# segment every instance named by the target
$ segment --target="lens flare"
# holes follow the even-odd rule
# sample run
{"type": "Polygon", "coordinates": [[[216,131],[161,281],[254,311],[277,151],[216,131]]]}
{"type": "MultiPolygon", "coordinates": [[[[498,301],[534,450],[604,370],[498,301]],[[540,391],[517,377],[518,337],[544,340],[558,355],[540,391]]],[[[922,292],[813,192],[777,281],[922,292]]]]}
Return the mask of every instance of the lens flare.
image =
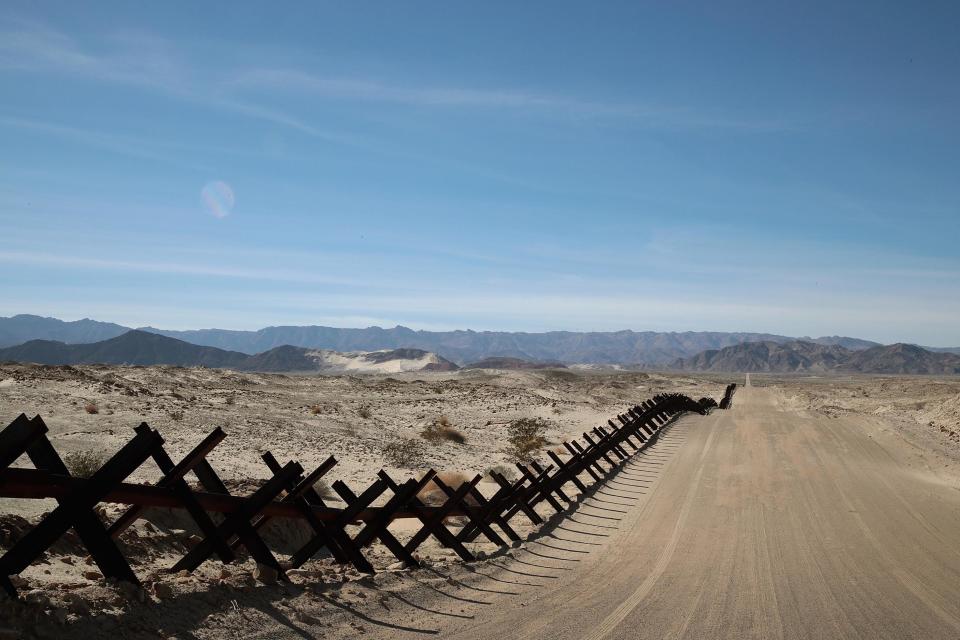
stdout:
{"type": "Polygon", "coordinates": [[[235,203],[234,193],[231,187],[226,183],[222,181],[214,181],[205,185],[201,191],[201,198],[206,208],[210,214],[218,218],[223,218],[229,215],[235,203]]]}

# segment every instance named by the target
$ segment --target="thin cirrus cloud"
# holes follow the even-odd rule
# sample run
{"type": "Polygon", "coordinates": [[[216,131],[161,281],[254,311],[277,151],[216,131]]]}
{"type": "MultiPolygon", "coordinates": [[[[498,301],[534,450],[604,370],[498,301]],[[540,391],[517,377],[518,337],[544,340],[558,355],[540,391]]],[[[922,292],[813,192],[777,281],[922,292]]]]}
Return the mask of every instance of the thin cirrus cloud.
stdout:
{"type": "Polygon", "coordinates": [[[730,118],[720,115],[703,113],[681,107],[648,106],[584,100],[565,96],[506,89],[479,89],[464,87],[421,87],[396,85],[373,80],[318,75],[295,69],[272,69],[262,68],[242,71],[226,82],[225,86],[241,89],[276,89],[304,92],[328,98],[345,100],[393,103],[424,107],[444,107],[487,108],[532,111],[591,118],[611,117],[628,119],[655,127],[710,128],[768,131],[791,129],[796,126],[781,120],[747,119],[730,118]]]}
{"type": "Polygon", "coordinates": [[[170,262],[158,262],[138,260],[107,259],[36,252],[0,251],[0,261],[16,265],[32,265],[63,268],[80,268],[115,271],[132,271],[174,275],[212,276],[238,279],[353,286],[361,285],[362,281],[355,279],[320,275],[307,271],[291,269],[251,268],[170,262]]]}
{"type": "Polygon", "coordinates": [[[325,131],[290,114],[242,99],[236,92],[283,90],[299,91],[330,99],[395,103],[426,107],[495,109],[543,113],[584,118],[622,118],[641,125],[662,128],[712,128],[751,131],[773,131],[796,128],[789,122],[756,117],[737,118],[680,107],[608,102],[517,89],[403,86],[369,79],[322,76],[298,69],[268,68],[217,70],[192,63],[185,49],[151,34],[128,32],[115,33],[104,40],[111,45],[102,51],[93,52],[65,34],[41,23],[17,21],[0,33],[0,68],[11,70],[56,72],[156,91],[181,99],[271,122],[317,137],[337,142],[351,142],[351,136],[325,131]]]}
{"type": "Polygon", "coordinates": [[[213,89],[216,78],[207,78],[200,67],[190,66],[173,44],[150,34],[118,33],[106,39],[111,45],[106,52],[94,52],[84,48],[76,41],[65,34],[39,23],[18,21],[0,33],[0,70],[57,73],[156,92],[186,102],[234,113],[279,125],[328,141],[350,143],[352,138],[345,134],[325,131],[287,113],[238,99],[213,89]]]}
{"type": "Polygon", "coordinates": [[[168,91],[183,90],[187,79],[182,66],[176,59],[174,48],[163,40],[145,35],[119,34],[106,39],[111,45],[108,52],[96,52],[84,48],[68,35],[42,24],[31,21],[13,21],[0,34],[0,68],[19,71],[46,71],[66,73],[98,80],[145,87],[162,88],[168,91]]]}
{"type": "Polygon", "coordinates": [[[24,118],[0,116],[0,127],[22,130],[63,139],[91,147],[134,158],[150,160],[176,166],[187,167],[203,171],[212,171],[213,167],[192,161],[185,161],[182,153],[173,155],[153,150],[164,145],[156,140],[150,140],[132,136],[118,135],[105,132],[24,118]]]}
{"type": "Polygon", "coordinates": [[[596,113],[625,113],[625,110],[607,105],[583,102],[566,98],[515,91],[433,87],[406,87],[387,84],[371,80],[320,76],[294,69],[256,69],[241,72],[229,81],[228,85],[239,88],[276,89],[303,91],[326,97],[367,101],[400,103],[424,106],[450,106],[512,108],[557,108],[596,113]]]}

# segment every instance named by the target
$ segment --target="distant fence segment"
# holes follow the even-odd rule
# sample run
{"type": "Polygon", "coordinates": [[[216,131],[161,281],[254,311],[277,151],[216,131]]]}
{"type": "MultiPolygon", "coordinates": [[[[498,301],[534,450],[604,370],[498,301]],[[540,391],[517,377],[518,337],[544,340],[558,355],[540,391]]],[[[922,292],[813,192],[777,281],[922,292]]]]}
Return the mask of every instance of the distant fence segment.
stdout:
{"type": "MultiPolygon", "coordinates": [[[[346,506],[329,506],[313,487],[338,463],[332,455],[308,474],[295,460],[282,464],[268,452],[261,455],[272,476],[249,496],[232,495],[206,457],[227,435],[217,427],[181,460],[175,464],[164,449],[162,436],[144,422],[136,428],[134,437],[87,479],[73,478],[47,436],[48,429],[40,415],[30,419],[22,414],[0,432],[0,497],[29,499],[54,498],[59,504],[0,557],[0,586],[14,598],[18,595],[11,579],[41,557],[68,529],[74,529],[105,577],[140,584],[114,540],[150,506],[185,509],[202,534],[202,540],[170,569],[192,571],[214,556],[224,563],[232,562],[240,545],[258,562],[273,568],[285,580],[284,570],[258,531],[275,517],[303,519],[312,529],[312,538],[290,556],[289,566],[298,567],[325,548],[338,563],[352,564],[360,572],[374,572],[363,550],[378,539],[398,560],[416,567],[415,550],[430,536],[468,562],[475,558],[464,544],[481,536],[501,547],[520,539],[510,522],[521,514],[537,526],[544,521],[534,508],[543,502],[559,513],[573,500],[563,490],[569,483],[582,492],[588,483],[598,483],[633,454],[650,446],[670,419],[684,412],[708,413],[717,403],[708,397],[697,401],[680,394],[661,394],[627,410],[624,414],[563,445],[569,457],[563,459],[552,450],[545,453],[550,461],[516,464],[521,476],[515,482],[496,472],[489,473],[500,488],[489,498],[478,490],[480,474],[456,487],[447,486],[432,469],[419,478],[397,481],[381,469],[373,483],[357,494],[340,480],[330,485],[346,506]],[[151,458],[163,476],[153,485],[129,483],[128,477],[151,458]],[[397,518],[417,518],[421,523],[418,531],[403,543],[387,527],[397,518]],[[101,502],[125,504],[130,507],[114,522],[106,526],[94,508],[101,502]],[[418,496],[431,482],[446,497],[440,505],[426,505],[418,496]],[[467,522],[456,534],[444,524],[449,516],[463,516],[467,522]],[[34,469],[10,467],[21,455],[27,455],[34,469]],[[194,473],[202,489],[193,490],[184,477],[194,473]],[[358,532],[348,533],[347,525],[361,524],[358,532]],[[380,506],[371,505],[385,495],[387,500],[380,506]],[[216,523],[210,513],[221,514],[216,523]]],[[[719,407],[728,408],[735,385],[730,385],[719,407]]]]}
{"type": "Polygon", "coordinates": [[[733,397],[737,387],[737,383],[730,383],[726,388],[724,395],[719,404],[719,408],[724,410],[729,409],[732,404],[733,397]]]}

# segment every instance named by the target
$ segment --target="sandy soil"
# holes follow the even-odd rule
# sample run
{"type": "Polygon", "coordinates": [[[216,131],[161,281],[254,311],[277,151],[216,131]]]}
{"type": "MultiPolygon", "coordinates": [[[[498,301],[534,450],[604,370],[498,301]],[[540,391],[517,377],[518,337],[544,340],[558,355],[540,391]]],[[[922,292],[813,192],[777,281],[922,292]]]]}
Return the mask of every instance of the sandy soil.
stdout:
{"type": "MultiPolygon", "coordinates": [[[[517,547],[497,552],[487,544],[488,557],[471,564],[458,563],[436,546],[424,551],[428,563],[420,570],[388,569],[366,578],[320,559],[294,575],[292,585],[264,585],[251,578],[249,563],[228,567],[226,575],[211,561],[195,576],[156,575],[149,580],[146,607],[135,593],[76,576],[82,552],[70,549],[68,541],[26,577],[34,602],[0,612],[40,622],[30,628],[57,638],[57,615],[71,623],[71,635],[201,638],[625,638],[960,638],[960,471],[953,433],[960,428],[950,412],[960,381],[925,378],[777,378],[752,376],[751,385],[738,390],[732,410],[683,417],[669,426],[660,441],[539,531],[517,547]]],[[[570,415],[588,415],[603,397],[615,413],[619,394],[661,383],[614,376],[565,381],[555,401],[570,415]]],[[[512,398],[542,394],[547,386],[536,376],[510,374],[461,384],[497,388],[503,404],[489,403],[486,410],[511,410],[512,398]]],[[[169,546],[170,530],[159,524],[140,523],[138,539],[124,542],[154,557],[137,568],[140,573],[174,555],[169,546]]],[[[701,382],[717,398],[724,380],[701,382]]],[[[348,384],[369,388],[375,382],[359,379],[348,384]]],[[[446,386],[454,376],[424,383],[446,386]]],[[[552,399],[545,399],[544,414],[552,416],[552,399]]],[[[680,388],[696,383],[665,379],[680,388]]]]}
{"type": "MultiPolygon", "coordinates": [[[[720,398],[724,383],[720,378],[661,375],[634,372],[578,373],[563,370],[430,373],[409,373],[390,376],[341,376],[329,377],[239,373],[201,368],[84,366],[82,367],[0,366],[0,420],[10,421],[22,412],[31,417],[39,413],[50,428],[50,436],[61,456],[69,451],[118,449],[133,436],[133,428],[143,421],[161,432],[171,458],[185,454],[215,426],[221,426],[229,436],[207,457],[224,478],[267,478],[270,474],[259,454],[268,449],[280,460],[296,459],[308,470],[334,454],[339,463],[325,478],[342,479],[351,485],[369,482],[380,467],[399,472],[384,456],[384,445],[395,438],[413,438],[424,443],[422,458],[412,469],[432,467],[444,471],[480,472],[509,462],[502,448],[508,424],[518,417],[540,417],[551,423],[547,436],[553,444],[577,435],[656,393],[668,391],[720,398]],[[420,432],[443,415],[466,439],[465,444],[423,442],[420,432]],[[97,414],[88,414],[83,407],[91,403],[97,407],[97,414]]],[[[133,480],[154,479],[156,470],[146,464],[133,480]]]]}
{"type": "Polygon", "coordinates": [[[686,441],[669,459],[654,489],[630,508],[605,546],[562,578],[564,586],[545,586],[534,593],[527,604],[539,613],[535,618],[507,611],[443,636],[458,638],[492,638],[512,631],[513,637],[596,638],[954,638],[960,634],[960,491],[915,462],[912,448],[895,432],[855,415],[837,419],[797,412],[779,387],[749,387],[737,393],[733,410],[701,419],[689,416],[678,425],[686,441]]]}
{"type": "Polygon", "coordinates": [[[946,459],[944,465],[951,466],[951,460],[960,458],[960,377],[908,376],[802,377],[774,377],[753,375],[753,384],[773,387],[780,389],[791,407],[833,419],[855,416],[866,419],[878,428],[891,430],[905,439],[920,457],[931,451],[946,459]]]}

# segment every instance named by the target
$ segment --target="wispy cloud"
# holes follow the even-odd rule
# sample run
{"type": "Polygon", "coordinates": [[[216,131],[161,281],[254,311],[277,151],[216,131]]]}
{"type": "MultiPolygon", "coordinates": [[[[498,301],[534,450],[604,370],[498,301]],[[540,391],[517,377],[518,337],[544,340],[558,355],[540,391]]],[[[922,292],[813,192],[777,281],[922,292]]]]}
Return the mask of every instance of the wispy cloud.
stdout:
{"type": "Polygon", "coordinates": [[[225,82],[225,86],[242,89],[299,91],[331,99],[402,104],[422,107],[481,108],[536,112],[584,118],[624,118],[639,123],[657,127],[716,128],[768,131],[792,128],[784,121],[730,118],[719,114],[709,114],[682,107],[661,106],[586,100],[567,96],[513,89],[454,87],[406,86],[374,80],[319,75],[296,69],[284,68],[261,68],[241,71],[225,82]]]}
{"type": "MultiPolygon", "coordinates": [[[[0,31],[0,69],[65,73],[100,81],[128,85],[263,120],[331,141],[350,142],[349,136],[322,130],[288,113],[248,101],[251,91],[262,97],[263,92],[280,90],[303,92],[330,100],[401,104],[421,107],[495,109],[587,119],[615,118],[627,120],[630,124],[659,128],[714,128],[758,132],[792,128],[786,121],[757,118],[738,118],[686,107],[597,100],[515,88],[489,88],[404,85],[384,82],[376,79],[321,75],[297,68],[220,68],[196,63],[187,50],[154,35],[140,32],[117,32],[103,38],[104,45],[96,50],[44,24],[20,21],[0,31]]],[[[215,58],[228,61],[231,55],[219,50],[215,58]]]]}
{"type": "Polygon", "coordinates": [[[119,271],[145,272],[172,275],[184,275],[207,276],[249,280],[275,281],[297,283],[357,286],[364,283],[356,279],[321,275],[300,269],[257,268],[192,264],[180,262],[163,262],[140,260],[109,259],[35,252],[0,251],[0,261],[20,265],[27,265],[119,271]]]}
{"type": "Polygon", "coordinates": [[[553,108],[562,107],[578,110],[605,110],[605,105],[584,103],[574,100],[517,91],[461,88],[404,87],[370,80],[320,76],[296,69],[254,69],[239,72],[227,82],[229,86],[244,88],[297,90],[332,98],[382,102],[391,102],[425,106],[456,106],[512,108],[553,108]]]}
{"type": "Polygon", "coordinates": [[[168,91],[186,91],[185,66],[177,59],[175,47],[163,40],[146,34],[118,33],[104,39],[108,46],[101,51],[83,46],[71,37],[44,24],[31,21],[12,21],[0,34],[0,69],[39,72],[44,71],[68,73],[94,79],[144,87],[159,88],[168,91]]]}
{"type": "Polygon", "coordinates": [[[172,156],[150,150],[157,146],[156,141],[135,137],[118,135],[105,132],[28,119],[4,116],[0,115],[0,127],[27,130],[70,140],[89,146],[136,158],[158,161],[177,166],[186,166],[203,171],[213,171],[213,168],[193,162],[184,162],[182,154],[172,156]]]}
{"type": "Polygon", "coordinates": [[[202,106],[235,113],[290,128],[314,137],[336,142],[351,142],[350,136],[340,133],[325,131],[287,113],[243,100],[217,90],[218,74],[185,58],[178,46],[154,35],[136,32],[119,32],[103,39],[107,46],[98,51],[85,46],[67,35],[37,22],[17,21],[0,31],[0,70],[56,73],[138,88],[202,106]]]}

